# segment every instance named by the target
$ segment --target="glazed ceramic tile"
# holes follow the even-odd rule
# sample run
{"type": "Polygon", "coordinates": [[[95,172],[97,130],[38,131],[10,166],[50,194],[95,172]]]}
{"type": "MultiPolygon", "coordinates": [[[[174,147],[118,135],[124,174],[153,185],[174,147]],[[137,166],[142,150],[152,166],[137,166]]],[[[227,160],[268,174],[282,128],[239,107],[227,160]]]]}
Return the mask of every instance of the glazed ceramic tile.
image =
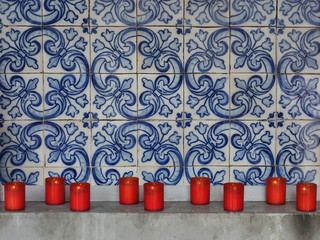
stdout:
{"type": "Polygon", "coordinates": [[[189,167],[185,166],[185,175],[186,181],[184,185],[189,185],[190,183],[190,178],[195,177],[208,177],[211,179],[210,184],[213,185],[222,185],[225,183],[229,182],[229,167],[213,166],[195,167],[197,166],[189,167]]]}
{"type": "Polygon", "coordinates": [[[55,167],[50,166],[50,167],[45,168],[44,176],[46,176],[43,178],[52,177],[61,177],[65,178],[65,185],[70,185],[71,183],[80,182],[90,182],[91,177],[90,168],[86,167],[80,168],[82,167],[71,167],[67,168],[55,167]]]}
{"type": "Polygon", "coordinates": [[[32,168],[27,167],[23,167],[15,166],[17,167],[12,167],[0,168],[1,178],[1,183],[3,184],[7,182],[11,182],[16,181],[25,182],[27,186],[28,185],[36,185],[40,186],[44,185],[43,176],[43,167],[30,167],[32,168]]]}
{"type": "Polygon", "coordinates": [[[287,180],[287,185],[296,185],[297,183],[304,182],[312,182],[318,184],[320,183],[319,178],[319,172],[320,168],[318,166],[316,167],[314,166],[310,167],[290,166],[277,166],[276,168],[277,176],[286,178],[287,180]]]}
{"type": "Polygon", "coordinates": [[[147,182],[161,182],[165,185],[167,186],[172,185],[183,185],[183,177],[184,171],[183,166],[167,167],[163,167],[160,166],[156,167],[139,167],[138,170],[139,184],[143,184],[147,182]]]}
{"type": "MultiPolygon", "coordinates": [[[[124,167],[111,166],[107,167],[93,167],[92,169],[92,173],[91,184],[93,185],[114,186],[119,185],[119,179],[122,177],[137,177],[137,168],[135,167],[124,167]]],[[[139,178],[139,185],[141,185],[141,181],[139,178]]]]}
{"type": "Polygon", "coordinates": [[[256,167],[230,167],[230,182],[240,182],[246,185],[247,186],[254,186],[265,185],[266,178],[274,176],[275,171],[274,167],[260,167],[254,166],[256,167]]]}

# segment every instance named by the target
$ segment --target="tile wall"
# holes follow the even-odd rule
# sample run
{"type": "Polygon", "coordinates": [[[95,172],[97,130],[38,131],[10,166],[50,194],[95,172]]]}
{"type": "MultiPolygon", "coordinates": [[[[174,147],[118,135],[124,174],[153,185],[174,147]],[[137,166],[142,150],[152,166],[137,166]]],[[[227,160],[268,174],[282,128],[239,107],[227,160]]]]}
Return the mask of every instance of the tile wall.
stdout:
{"type": "Polygon", "coordinates": [[[13,180],[24,181],[29,185],[43,185],[45,176],[64,176],[68,183],[86,181],[94,185],[117,185],[121,176],[138,176],[141,184],[152,181],[159,181],[169,185],[188,185],[192,176],[209,176],[213,186],[232,181],[242,182],[247,185],[264,185],[268,176],[286,177],[290,186],[302,181],[320,183],[319,173],[320,93],[319,83],[320,63],[320,2],[316,0],[213,0],[209,1],[197,0],[28,0],[0,0],[0,179],[2,184],[13,180]]]}

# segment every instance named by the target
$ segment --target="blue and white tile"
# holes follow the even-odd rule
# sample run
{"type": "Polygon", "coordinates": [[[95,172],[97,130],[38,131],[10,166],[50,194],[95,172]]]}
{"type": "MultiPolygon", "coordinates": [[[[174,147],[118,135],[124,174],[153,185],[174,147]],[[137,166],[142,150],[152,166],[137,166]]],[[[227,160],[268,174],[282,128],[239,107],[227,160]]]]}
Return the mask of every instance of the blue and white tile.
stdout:
{"type": "MultiPolygon", "coordinates": [[[[92,173],[91,184],[93,185],[102,186],[100,185],[107,186],[112,186],[119,185],[119,179],[122,177],[137,177],[138,175],[137,171],[137,167],[121,167],[115,166],[103,167],[99,166],[101,167],[93,167],[92,169],[92,173]]],[[[141,179],[139,179],[139,185],[141,185],[141,179]]]]}
{"type": "Polygon", "coordinates": [[[230,58],[231,72],[245,72],[250,73],[254,72],[269,73],[275,73],[275,34],[269,35],[269,29],[265,27],[263,28],[252,28],[244,27],[242,28],[231,28],[231,50],[230,58]]]}
{"type": "Polygon", "coordinates": [[[183,164],[183,127],[177,127],[177,123],[173,121],[162,122],[164,121],[142,122],[142,121],[137,123],[138,131],[139,148],[138,149],[138,166],[141,167],[158,166],[180,168],[183,164]]]}
{"type": "Polygon", "coordinates": [[[129,74],[131,75],[123,74],[124,75],[92,73],[91,101],[90,99],[92,113],[97,114],[97,119],[118,120],[133,119],[137,119],[137,107],[139,99],[137,93],[137,78],[135,74],[129,74]]]}
{"type": "Polygon", "coordinates": [[[229,73],[229,28],[208,28],[204,29],[198,28],[192,28],[191,33],[185,36],[184,56],[185,68],[185,73],[229,73]]]}
{"type": "Polygon", "coordinates": [[[276,8],[277,0],[259,0],[249,1],[235,0],[231,2],[230,17],[231,25],[252,26],[275,26],[276,8]]]}
{"type": "Polygon", "coordinates": [[[138,64],[137,73],[151,73],[160,74],[158,73],[166,74],[170,73],[179,74],[183,73],[183,36],[175,34],[177,28],[171,27],[162,28],[156,27],[151,28],[137,28],[137,58],[138,64]]]}
{"type": "Polygon", "coordinates": [[[123,73],[127,74],[136,73],[136,53],[137,49],[136,42],[136,33],[137,29],[134,27],[127,28],[123,27],[99,27],[97,30],[97,34],[90,35],[91,43],[91,73],[123,73]]]}
{"type": "Polygon", "coordinates": [[[183,8],[184,0],[176,0],[156,1],[136,0],[137,6],[137,25],[142,26],[151,26],[149,25],[158,26],[176,26],[177,21],[183,19],[183,8]]]}
{"type": "Polygon", "coordinates": [[[320,28],[298,28],[294,29],[290,28],[286,28],[282,35],[277,36],[277,43],[278,47],[277,56],[277,72],[281,74],[296,73],[320,73],[319,63],[320,49],[318,45],[320,40],[320,28]]]}
{"type": "Polygon", "coordinates": [[[193,26],[211,26],[209,27],[218,26],[229,26],[229,0],[210,1],[192,0],[185,0],[185,18],[191,20],[193,26]]]}
{"type": "Polygon", "coordinates": [[[230,75],[230,91],[230,118],[233,119],[259,120],[264,119],[272,121],[273,120],[272,116],[276,110],[276,79],[275,74],[236,74],[234,73],[230,75]]]}
{"type": "Polygon", "coordinates": [[[231,131],[230,134],[231,138],[230,151],[230,165],[235,166],[252,165],[275,166],[275,147],[276,143],[275,136],[275,128],[270,128],[267,122],[263,121],[232,121],[230,124],[231,131]]]}
{"type": "Polygon", "coordinates": [[[302,1],[283,0],[278,2],[278,18],[284,20],[285,27],[308,27],[312,26],[319,27],[320,23],[319,2],[314,0],[302,1]]]}
{"type": "Polygon", "coordinates": [[[191,126],[184,129],[185,138],[184,142],[185,160],[184,166],[204,166],[204,167],[213,165],[218,166],[229,166],[229,149],[230,141],[229,143],[230,126],[229,121],[196,121],[192,121],[191,126]]]}
{"type": "Polygon", "coordinates": [[[215,166],[211,166],[195,167],[197,166],[187,167],[186,165],[185,170],[185,180],[184,185],[189,185],[190,183],[190,178],[195,177],[209,177],[211,180],[211,185],[222,185],[225,183],[229,182],[229,167],[215,166]]]}
{"type": "Polygon", "coordinates": [[[83,32],[80,27],[73,27],[72,25],[68,27],[47,27],[43,28],[43,43],[44,53],[43,57],[44,67],[44,73],[89,73],[90,52],[89,39],[89,35],[83,32]]]}
{"type": "Polygon", "coordinates": [[[194,74],[190,73],[185,75],[185,81],[186,83],[184,93],[185,93],[184,104],[184,108],[186,113],[190,113],[193,120],[214,120],[229,119],[229,74],[194,74]]]}
{"type": "Polygon", "coordinates": [[[42,31],[41,27],[19,27],[16,26],[12,27],[5,27],[1,29],[0,42],[0,50],[1,54],[0,61],[0,73],[16,73],[20,72],[27,73],[41,73],[42,71],[42,31]]]}
{"type": "Polygon", "coordinates": [[[291,121],[287,120],[289,121],[284,121],[282,128],[278,128],[277,133],[277,158],[276,165],[287,165],[306,166],[304,165],[312,166],[319,165],[320,154],[319,150],[320,140],[319,142],[320,125],[320,121],[291,121]]]}
{"type": "Polygon", "coordinates": [[[88,113],[90,109],[89,100],[90,100],[89,83],[89,74],[45,74],[44,79],[45,99],[44,97],[45,103],[44,110],[43,114],[45,119],[53,119],[57,120],[63,119],[67,120],[70,119],[79,120],[83,119],[85,113],[88,113]]]}
{"type": "Polygon", "coordinates": [[[45,140],[43,144],[43,148],[45,148],[46,167],[63,167],[67,168],[72,167],[89,167],[90,165],[91,141],[91,133],[89,129],[83,127],[82,122],[70,121],[44,121],[44,132],[45,140]]]}
{"type": "Polygon", "coordinates": [[[0,136],[0,149],[1,153],[0,166],[3,167],[17,167],[21,168],[30,167],[43,167],[44,165],[43,130],[43,122],[21,121],[1,121],[0,136]]]}
{"type": "Polygon", "coordinates": [[[100,121],[97,127],[92,129],[92,160],[91,167],[103,167],[108,166],[112,167],[131,166],[129,167],[137,166],[137,154],[138,136],[137,131],[138,125],[136,122],[128,121],[100,121]]]}
{"type": "Polygon", "coordinates": [[[36,185],[40,186],[44,185],[43,176],[43,168],[30,167],[32,168],[22,166],[20,167],[19,167],[0,168],[0,175],[1,183],[3,184],[7,182],[17,181],[26,183],[26,185],[36,185]]]}
{"type": "Polygon", "coordinates": [[[93,0],[90,0],[90,16],[94,21],[95,19],[98,26],[136,26],[137,23],[136,10],[137,1],[127,1],[123,0],[117,1],[93,0]]]}
{"type": "Polygon", "coordinates": [[[42,23],[42,11],[41,4],[42,0],[22,1],[2,0],[0,3],[0,26],[3,25],[41,25],[42,23]]]}
{"type": "Polygon", "coordinates": [[[48,177],[64,177],[65,179],[65,183],[66,185],[70,185],[71,183],[80,182],[89,182],[90,184],[91,176],[91,169],[88,167],[82,167],[84,168],[78,167],[73,167],[73,166],[66,168],[68,167],[63,168],[59,167],[53,167],[49,166],[51,167],[46,167],[44,170],[44,179],[48,177]]]}
{"type": "Polygon", "coordinates": [[[43,78],[41,74],[23,74],[18,73],[14,74],[0,74],[0,98],[1,114],[1,118],[5,120],[30,120],[34,119],[39,120],[43,119],[43,100],[42,96],[43,90],[43,78]]]}
{"type": "Polygon", "coordinates": [[[277,92],[278,96],[277,103],[277,107],[278,111],[283,113],[283,118],[286,119],[307,120],[316,119],[320,119],[320,102],[319,79],[320,79],[318,75],[286,75],[282,74],[278,76],[278,87],[277,92]]]}
{"type": "Polygon", "coordinates": [[[242,167],[230,167],[230,182],[240,182],[248,186],[258,186],[265,185],[266,178],[274,176],[275,169],[271,166],[256,166],[252,167],[250,166],[244,167],[244,166],[242,167]]]}
{"type": "Polygon", "coordinates": [[[88,2],[85,0],[79,0],[69,1],[59,0],[57,1],[43,0],[43,13],[42,11],[43,19],[43,25],[67,26],[74,25],[80,26],[83,23],[83,19],[87,19],[89,15],[88,6],[88,2]]]}
{"type": "Polygon", "coordinates": [[[139,167],[138,170],[139,184],[142,185],[147,182],[161,182],[168,186],[179,185],[184,185],[183,177],[184,173],[184,169],[183,166],[168,167],[166,166],[159,166],[155,167],[139,167]]]}
{"type": "Polygon", "coordinates": [[[138,91],[137,100],[139,101],[138,106],[138,118],[141,119],[174,120],[174,119],[181,120],[178,115],[183,112],[183,74],[165,74],[161,75],[157,74],[138,74],[138,91]]]}
{"type": "Polygon", "coordinates": [[[307,166],[302,166],[304,167],[296,166],[277,166],[276,168],[277,176],[286,178],[287,180],[287,185],[296,185],[297,183],[304,182],[310,182],[315,183],[318,185],[320,184],[319,175],[320,167],[318,166],[311,166],[313,167],[307,166]]]}

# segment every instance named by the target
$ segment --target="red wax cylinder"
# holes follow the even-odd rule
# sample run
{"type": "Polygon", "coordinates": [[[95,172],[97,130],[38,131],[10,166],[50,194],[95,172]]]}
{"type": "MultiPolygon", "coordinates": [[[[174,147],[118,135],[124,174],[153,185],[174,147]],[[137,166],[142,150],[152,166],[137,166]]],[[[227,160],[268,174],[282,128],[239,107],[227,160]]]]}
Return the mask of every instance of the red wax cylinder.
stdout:
{"type": "Polygon", "coordinates": [[[45,194],[46,200],[46,204],[52,205],[63,204],[65,201],[65,179],[62,177],[48,177],[50,178],[46,178],[45,194]]]}
{"type": "Polygon", "coordinates": [[[5,208],[7,211],[11,211],[24,210],[25,208],[25,182],[8,182],[4,184],[5,192],[5,208]]]}
{"type": "Polygon", "coordinates": [[[224,210],[229,211],[241,211],[243,210],[244,192],[244,184],[242,183],[235,183],[229,182],[231,183],[225,183],[224,186],[224,210]]]}
{"type": "Polygon", "coordinates": [[[298,183],[296,186],[296,209],[299,211],[304,211],[308,212],[315,211],[316,209],[316,205],[317,185],[313,183],[298,183]]]}
{"type": "Polygon", "coordinates": [[[136,177],[123,177],[119,179],[119,198],[120,204],[137,204],[139,201],[139,179],[136,177]]]}
{"type": "Polygon", "coordinates": [[[159,182],[151,182],[149,183],[145,183],[144,186],[144,209],[148,211],[162,211],[164,208],[164,184],[159,182]]]}
{"type": "Polygon", "coordinates": [[[192,204],[201,205],[209,204],[210,200],[210,178],[206,177],[192,177],[190,180],[190,200],[192,204]]]}
{"type": "Polygon", "coordinates": [[[276,177],[270,177],[266,179],[266,198],[267,204],[276,205],[280,205],[285,204],[286,192],[286,178],[276,177]]]}
{"type": "Polygon", "coordinates": [[[90,184],[88,183],[83,182],[80,182],[76,183],[71,183],[70,186],[70,210],[73,211],[86,211],[90,210],[90,184]]]}

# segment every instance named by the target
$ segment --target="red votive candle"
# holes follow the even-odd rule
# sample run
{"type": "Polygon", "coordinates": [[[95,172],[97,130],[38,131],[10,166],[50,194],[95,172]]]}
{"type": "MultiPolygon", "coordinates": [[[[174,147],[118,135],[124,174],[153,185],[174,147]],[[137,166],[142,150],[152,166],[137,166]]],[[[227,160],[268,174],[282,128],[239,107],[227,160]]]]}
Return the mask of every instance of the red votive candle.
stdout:
{"type": "Polygon", "coordinates": [[[5,192],[5,208],[7,211],[11,211],[24,210],[25,208],[25,182],[8,182],[4,184],[5,192]]]}
{"type": "Polygon", "coordinates": [[[192,177],[190,180],[190,200],[192,204],[201,205],[209,204],[210,200],[210,178],[206,177],[192,177]]]}
{"type": "Polygon", "coordinates": [[[313,183],[298,183],[296,186],[296,209],[299,211],[311,212],[316,210],[316,205],[317,185],[313,183]]]}
{"type": "Polygon", "coordinates": [[[229,211],[241,211],[243,210],[244,192],[244,184],[242,183],[235,183],[231,182],[229,183],[225,183],[224,186],[224,210],[229,211]]]}
{"type": "Polygon", "coordinates": [[[123,177],[119,179],[119,198],[120,204],[137,204],[139,201],[139,179],[136,177],[123,177]]]}
{"type": "Polygon", "coordinates": [[[46,204],[52,205],[63,204],[65,201],[65,179],[62,177],[48,177],[50,178],[46,178],[46,186],[45,188],[46,204]]]}
{"type": "Polygon", "coordinates": [[[76,183],[71,183],[70,186],[70,210],[73,211],[86,211],[90,210],[90,184],[88,183],[83,182],[80,182],[76,183]]]}
{"type": "Polygon", "coordinates": [[[164,184],[159,182],[151,182],[149,183],[145,183],[144,186],[144,209],[148,211],[162,211],[164,208],[164,184]]]}
{"type": "Polygon", "coordinates": [[[276,205],[280,205],[285,204],[286,192],[286,178],[276,177],[270,177],[266,179],[266,192],[267,204],[276,205]]]}

